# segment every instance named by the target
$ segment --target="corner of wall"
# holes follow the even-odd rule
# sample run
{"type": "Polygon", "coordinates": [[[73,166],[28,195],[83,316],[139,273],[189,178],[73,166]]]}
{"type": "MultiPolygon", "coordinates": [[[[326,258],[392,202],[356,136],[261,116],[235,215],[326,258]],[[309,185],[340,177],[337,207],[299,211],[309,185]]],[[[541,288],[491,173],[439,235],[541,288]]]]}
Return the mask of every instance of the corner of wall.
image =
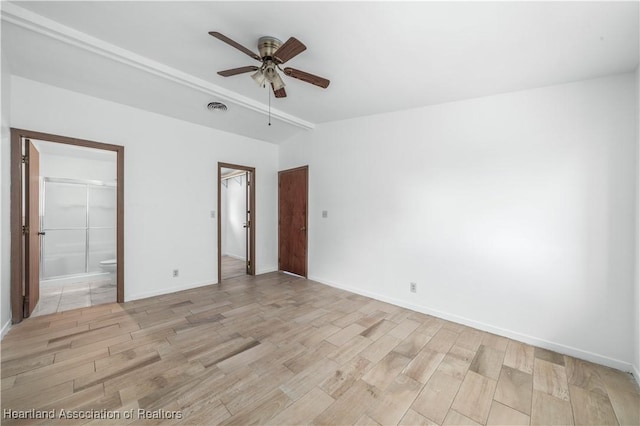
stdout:
{"type": "Polygon", "coordinates": [[[636,89],[636,168],[636,228],[635,261],[635,332],[633,338],[635,342],[635,353],[633,367],[633,375],[640,386],[640,64],[635,71],[636,89]]]}
{"type": "Polygon", "coordinates": [[[9,328],[11,322],[10,285],[10,193],[10,124],[11,74],[5,56],[0,57],[1,67],[0,78],[1,82],[0,91],[0,110],[1,114],[0,143],[0,252],[0,324],[2,328],[0,335],[0,339],[5,335],[9,328]]]}
{"type": "Polygon", "coordinates": [[[9,320],[3,325],[1,330],[0,331],[0,340],[2,340],[5,336],[11,327],[11,318],[9,318],[9,320]]]}

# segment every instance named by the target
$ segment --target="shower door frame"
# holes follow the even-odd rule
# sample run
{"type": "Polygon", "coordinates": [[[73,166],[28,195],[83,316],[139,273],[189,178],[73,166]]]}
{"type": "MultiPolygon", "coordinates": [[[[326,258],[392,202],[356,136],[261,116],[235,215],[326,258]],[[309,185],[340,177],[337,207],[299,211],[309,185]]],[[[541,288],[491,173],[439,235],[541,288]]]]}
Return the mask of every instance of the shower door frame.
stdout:
{"type": "Polygon", "coordinates": [[[11,128],[11,188],[10,193],[11,215],[10,219],[11,239],[11,297],[12,323],[20,323],[26,316],[24,310],[24,286],[25,268],[28,263],[24,257],[24,236],[22,230],[22,222],[24,213],[23,200],[23,185],[29,182],[24,182],[23,173],[22,152],[23,140],[32,139],[116,152],[116,260],[117,264],[116,279],[116,300],[119,304],[124,302],[124,270],[125,266],[124,259],[124,146],[86,140],[16,128],[11,128]]]}
{"type": "Polygon", "coordinates": [[[57,276],[45,278],[45,256],[46,254],[44,240],[40,247],[40,280],[58,279],[79,276],[91,275],[93,273],[89,271],[90,255],[90,229],[116,229],[115,222],[113,227],[100,227],[90,226],[89,212],[90,202],[89,187],[103,187],[116,188],[116,183],[94,180],[46,177],[41,177],[41,204],[40,208],[41,222],[41,229],[44,239],[47,239],[45,233],[49,231],[64,230],[85,230],[85,258],[84,262],[85,272],[57,276]],[[68,184],[84,186],[86,190],[85,196],[86,200],[85,208],[86,226],[74,228],[47,228],[45,220],[46,210],[47,182],[68,184]]]}

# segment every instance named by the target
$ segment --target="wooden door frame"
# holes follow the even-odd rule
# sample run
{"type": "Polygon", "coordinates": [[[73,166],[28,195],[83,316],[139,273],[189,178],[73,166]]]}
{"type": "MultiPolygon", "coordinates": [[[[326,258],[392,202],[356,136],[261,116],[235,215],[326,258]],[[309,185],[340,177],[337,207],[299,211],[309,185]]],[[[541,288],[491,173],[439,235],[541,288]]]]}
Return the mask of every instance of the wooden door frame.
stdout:
{"type": "MultiPolygon", "coordinates": [[[[309,165],[278,171],[278,221],[280,217],[280,199],[279,195],[280,187],[280,178],[281,174],[290,172],[294,172],[300,170],[306,170],[306,174],[307,178],[305,183],[306,187],[305,189],[306,195],[305,227],[305,240],[306,244],[305,251],[305,273],[304,278],[308,278],[308,244],[309,236],[308,232],[309,228],[308,225],[309,203],[308,199],[309,193],[308,187],[309,177],[309,165]]],[[[281,260],[280,245],[278,242],[278,270],[282,272],[281,264],[281,260]]],[[[278,238],[280,238],[280,223],[278,223],[278,238]]]]}
{"type": "Polygon", "coordinates": [[[249,190],[250,208],[249,221],[250,219],[249,235],[250,247],[249,252],[251,264],[251,273],[248,275],[256,275],[255,243],[256,227],[256,207],[255,203],[256,185],[256,178],[255,167],[246,166],[222,162],[218,162],[217,195],[217,230],[218,274],[217,272],[218,285],[222,280],[222,274],[221,261],[222,255],[221,251],[222,247],[222,238],[221,231],[222,227],[221,200],[221,191],[222,169],[225,168],[243,170],[251,174],[249,190]]]}
{"type": "Polygon", "coordinates": [[[11,219],[10,217],[11,241],[11,291],[12,323],[19,323],[24,319],[22,286],[24,277],[24,269],[23,256],[24,244],[22,232],[23,202],[22,187],[23,183],[22,172],[22,138],[52,142],[116,152],[116,174],[117,178],[116,191],[116,250],[117,272],[116,299],[118,303],[124,303],[124,177],[124,147],[122,146],[68,137],[21,129],[11,128],[11,180],[10,201],[11,219]]]}

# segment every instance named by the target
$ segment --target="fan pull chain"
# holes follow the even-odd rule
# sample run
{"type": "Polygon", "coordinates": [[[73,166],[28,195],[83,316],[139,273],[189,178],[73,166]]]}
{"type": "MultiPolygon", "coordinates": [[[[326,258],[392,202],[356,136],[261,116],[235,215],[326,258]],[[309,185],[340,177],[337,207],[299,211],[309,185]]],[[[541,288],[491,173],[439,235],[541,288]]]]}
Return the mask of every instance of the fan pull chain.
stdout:
{"type": "Polygon", "coordinates": [[[268,99],[269,111],[268,126],[271,126],[271,101],[270,103],[271,97],[271,91],[268,87],[267,92],[268,90],[268,99]]]}

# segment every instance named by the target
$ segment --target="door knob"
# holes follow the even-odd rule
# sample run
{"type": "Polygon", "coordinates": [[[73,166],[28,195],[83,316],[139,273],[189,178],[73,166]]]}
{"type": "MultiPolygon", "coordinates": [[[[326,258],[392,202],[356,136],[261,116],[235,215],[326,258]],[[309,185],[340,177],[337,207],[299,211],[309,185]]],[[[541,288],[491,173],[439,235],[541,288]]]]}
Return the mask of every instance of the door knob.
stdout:
{"type": "Polygon", "coordinates": [[[304,226],[300,228],[300,231],[305,231],[306,229],[306,227],[304,226]]]}
{"type": "Polygon", "coordinates": [[[42,236],[46,235],[46,232],[38,232],[38,235],[42,235],[42,236]]]}

